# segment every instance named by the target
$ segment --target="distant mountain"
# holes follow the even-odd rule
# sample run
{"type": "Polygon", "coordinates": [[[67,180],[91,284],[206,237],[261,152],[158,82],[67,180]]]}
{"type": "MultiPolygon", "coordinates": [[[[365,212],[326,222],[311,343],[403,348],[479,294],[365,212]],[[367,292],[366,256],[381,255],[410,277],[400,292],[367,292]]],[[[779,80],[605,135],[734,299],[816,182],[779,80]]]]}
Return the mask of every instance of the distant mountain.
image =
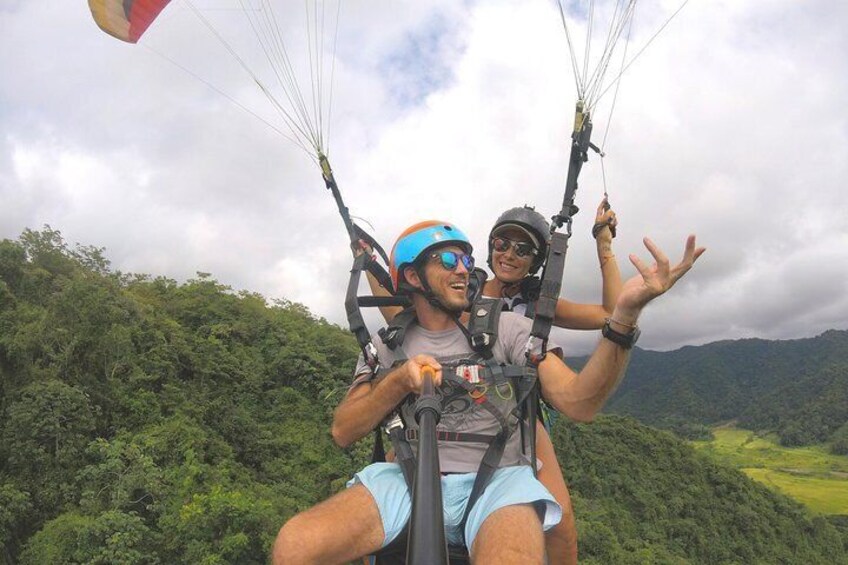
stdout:
{"type": "Polygon", "coordinates": [[[752,428],[776,430],[786,444],[825,442],[848,418],[848,331],[830,330],[814,338],[779,341],[749,339],[718,342],[702,346],[689,346],[671,352],[635,351],[626,376],[620,388],[608,403],[606,411],[631,415],[643,422],[660,427],[675,428],[685,423],[710,424],[735,419],[752,428]]]}

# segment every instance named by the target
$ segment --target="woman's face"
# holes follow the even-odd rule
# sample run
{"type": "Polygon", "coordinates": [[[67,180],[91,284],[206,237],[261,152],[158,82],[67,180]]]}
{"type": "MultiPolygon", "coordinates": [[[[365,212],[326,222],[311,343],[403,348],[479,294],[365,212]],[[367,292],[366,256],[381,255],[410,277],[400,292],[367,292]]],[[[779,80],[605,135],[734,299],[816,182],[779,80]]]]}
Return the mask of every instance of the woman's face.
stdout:
{"type": "Polygon", "coordinates": [[[503,283],[508,284],[520,281],[528,275],[534,255],[529,253],[521,257],[516,253],[515,244],[526,244],[533,246],[532,241],[525,232],[516,228],[508,228],[498,231],[493,237],[506,240],[509,244],[504,252],[493,248],[492,255],[492,266],[495,277],[503,283]]]}

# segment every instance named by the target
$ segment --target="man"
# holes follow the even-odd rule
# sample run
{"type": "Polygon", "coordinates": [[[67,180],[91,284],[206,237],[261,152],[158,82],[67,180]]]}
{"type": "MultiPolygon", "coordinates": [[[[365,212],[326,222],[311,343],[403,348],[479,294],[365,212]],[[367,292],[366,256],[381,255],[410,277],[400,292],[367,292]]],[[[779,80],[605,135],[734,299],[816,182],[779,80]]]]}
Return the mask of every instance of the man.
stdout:
{"type": "MultiPolygon", "coordinates": [[[[403,346],[391,351],[376,340],[383,367],[396,359],[404,361],[383,376],[375,377],[369,367],[360,361],[352,388],[335,413],[332,431],[335,442],[344,447],[367,435],[412,394],[421,393],[423,366],[436,369],[434,382],[448,399],[447,389],[460,390],[453,361],[474,354],[457,320],[468,305],[469,272],[473,269],[470,243],[461,231],[448,223],[432,221],[419,223],[405,231],[394,246],[390,267],[396,288],[410,293],[417,319],[407,330],[403,346]]],[[[560,510],[552,496],[534,477],[518,433],[511,434],[496,470],[483,494],[467,512],[465,506],[486,444],[439,442],[446,529],[449,541],[464,539],[474,563],[544,563],[544,530],[558,522],[560,510]]],[[[279,532],[273,551],[274,563],[342,563],[372,553],[391,542],[402,531],[412,508],[399,465],[378,462],[359,472],[347,490],[292,518],[279,532]]],[[[537,366],[543,396],[548,402],[575,421],[590,421],[618,385],[629,357],[629,350],[638,335],[636,323],[645,304],[666,291],[689,270],[705,249],[695,247],[695,237],[689,236],[682,262],[672,268],[666,256],[647,238],[643,241],[657,262],[650,268],[634,255],[629,256],[639,273],[624,284],[603,338],[579,376],[569,369],[556,355],[547,355],[537,366]]],[[[497,340],[490,352],[498,364],[522,364],[532,322],[518,314],[501,313],[497,340]]],[[[451,432],[481,424],[480,414],[459,410],[444,415],[439,428],[451,432]]],[[[511,389],[486,388],[486,381],[473,380],[471,398],[478,400],[493,390],[502,400],[510,398],[511,389]]],[[[477,403],[465,401],[465,406],[472,411],[477,403]]]]}

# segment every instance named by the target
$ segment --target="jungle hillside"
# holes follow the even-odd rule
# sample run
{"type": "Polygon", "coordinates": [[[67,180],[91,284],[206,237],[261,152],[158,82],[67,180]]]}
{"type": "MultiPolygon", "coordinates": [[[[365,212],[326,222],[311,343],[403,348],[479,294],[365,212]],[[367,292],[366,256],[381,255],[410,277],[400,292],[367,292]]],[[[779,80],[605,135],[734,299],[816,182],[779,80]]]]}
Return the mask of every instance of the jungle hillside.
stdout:
{"type": "MultiPolygon", "coordinates": [[[[354,338],[344,329],[312,315],[305,306],[228,288],[206,273],[184,283],[152,275],[114,272],[102,248],[67,244],[59,232],[46,227],[0,243],[0,562],[7,564],[266,564],[272,540],[283,521],[344,487],[347,477],[370,460],[370,439],[344,451],[333,444],[329,432],[332,410],[345,392],[358,351],[354,338]]],[[[555,423],[553,437],[574,501],[580,539],[581,562],[591,564],[848,563],[848,522],[838,517],[815,514],[797,502],[749,478],[732,464],[698,451],[683,439],[624,415],[607,415],[590,424],[555,423]]],[[[715,416],[692,412],[690,421],[702,425],[729,414],[755,414],[742,389],[727,393],[734,407],[715,416]]],[[[819,395],[791,400],[774,397],[775,403],[800,415],[831,408],[819,395]]],[[[805,365],[813,375],[839,369],[837,355],[805,365]]],[[[615,407],[636,406],[630,375],[615,407]]],[[[779,431],[785,408],[756,415],[779,431]]],[[[828,394],[840,390],[838,371],[832,380],[815,384],[828,394]]],[[[639,371],[633,387],[648,386],[639,371]]],[[[791,394],[793,384],[789,379],[779,385],[791,394]]],[[[673,415],[687,419],[691,412],[681,409],[673,415]]]]}

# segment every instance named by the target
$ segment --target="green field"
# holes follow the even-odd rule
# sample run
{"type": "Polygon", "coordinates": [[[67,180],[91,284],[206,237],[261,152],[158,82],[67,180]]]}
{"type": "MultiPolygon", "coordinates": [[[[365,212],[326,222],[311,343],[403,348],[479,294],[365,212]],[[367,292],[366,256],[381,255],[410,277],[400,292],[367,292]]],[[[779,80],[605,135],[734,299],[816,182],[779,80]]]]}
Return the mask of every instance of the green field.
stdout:
{"type": "Polygon", "coordinates": [[[848,457],[831,454],[821,447],[786,448],[779,445],[771,437],[758,435],[753,432],[730,427],[721,427],[713,430],[714,437],[712,441],[692,442],[697,449],[722,462],[740,469],[750,477],[795,499],[819,514],[839,514],[848,515],[848,457]]]}

